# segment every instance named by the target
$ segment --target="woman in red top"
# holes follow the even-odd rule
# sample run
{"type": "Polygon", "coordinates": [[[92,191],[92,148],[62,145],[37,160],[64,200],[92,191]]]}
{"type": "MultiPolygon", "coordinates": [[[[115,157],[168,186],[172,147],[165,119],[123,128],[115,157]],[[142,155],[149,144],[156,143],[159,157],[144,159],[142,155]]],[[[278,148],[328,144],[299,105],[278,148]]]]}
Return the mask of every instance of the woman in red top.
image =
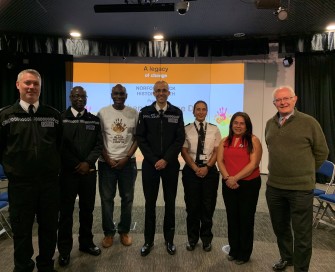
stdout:
{"type": "Polygon", "coordinates": [[[226,209],[228,225],[228,239],[230,247],[230,251],[228,257],[229,262],[235,260],[235,264],[242,264],[249,261],[253,246],[253,238],[254,220],[261,182],[259,166],[262,154],[262,147],[258,138],[252,134],[252,124],[249,116],[243,112],[237,112],[232,117],[229,127],[229,135],[221,140],[218,150],[217,163],[223,178],[222,192],[226,209]]]}

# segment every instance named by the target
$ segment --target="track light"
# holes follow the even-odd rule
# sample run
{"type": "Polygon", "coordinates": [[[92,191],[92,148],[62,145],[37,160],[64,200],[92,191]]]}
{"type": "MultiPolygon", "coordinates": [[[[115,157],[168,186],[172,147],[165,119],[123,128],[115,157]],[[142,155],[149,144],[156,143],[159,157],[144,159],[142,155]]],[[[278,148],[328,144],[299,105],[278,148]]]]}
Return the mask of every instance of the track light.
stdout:
{"type": "Polygon", "coordinates": [[[284,67],[290,67],[291,66],[293,62],[293,58],[291,56],[287,56],[289,57],[285,57],[283,60],[283,63],[284,67]]]}
{"type": "Polygon", "coordinates": [[[188,1],[180,0],[182,1],[175,4],[175,9],[179,14],[180,15],[185,15],[189,9],[189,3],[188,1]]]}
{"type": "Polygon", "coordinates": [[[287,19],[288,15],[288,14],[287,10],[283,7],[279,7],[278,9],[273,12],[274,15],[278,17],[278,19],[282,21],[287,19]]]}

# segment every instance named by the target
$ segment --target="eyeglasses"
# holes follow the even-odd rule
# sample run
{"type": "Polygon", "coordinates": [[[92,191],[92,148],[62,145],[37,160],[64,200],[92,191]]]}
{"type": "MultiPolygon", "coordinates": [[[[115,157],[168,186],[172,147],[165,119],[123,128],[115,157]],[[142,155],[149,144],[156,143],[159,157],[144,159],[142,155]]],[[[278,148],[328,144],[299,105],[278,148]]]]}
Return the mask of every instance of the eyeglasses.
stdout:
{"type": "Polygon", "coordinates": [[[71,95],[72,98],[76,100],[80,99],[79,98],[84,100],[87,99],[88,96],[84,95],[80,95],[76,94],[75,95],[71,95]]]}
{"type": "Polygon", "coordinates": [[[277,98],[279,99],[274,99],[273,102],[278,104],[284,102],[285,103],[289,101],[289,100],[293,98],[293,95],[292,97],[288,97],[280,98],[281,99],[277,98]]]}

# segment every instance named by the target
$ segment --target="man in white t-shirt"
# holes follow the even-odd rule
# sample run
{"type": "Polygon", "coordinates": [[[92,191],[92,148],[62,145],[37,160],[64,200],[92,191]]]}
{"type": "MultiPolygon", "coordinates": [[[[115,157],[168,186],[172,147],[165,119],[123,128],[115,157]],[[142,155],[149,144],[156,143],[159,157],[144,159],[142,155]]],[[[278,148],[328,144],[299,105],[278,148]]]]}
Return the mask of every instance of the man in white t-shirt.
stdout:
{"type": "Polygon", "coordinates": [[[135,138],[135,131],[138,118],[138,114],[135,109],[125,106],[125,102],[127,98],[126,88],[119,83],[112,88],[111,96],[114,103],[111,105],[103,108],[99,111],[98,116],[101,121],[101,126],[104,144],[104,149],[102,155],[99,159],[99,190],[101,198],[102,218],[102,225],[105,237],[103,239],[102,246],[107,248],[113,245],[113,238],[117,230],[120,235],[120,240],[123,245],[128,246],[132,244],[132,240],[129,234],[131,222],[131,217],[134,194],[134,186],[137,175],[136,161],[134,155],[137,148],[137,144],[135,138]],[[120,221],[117,226],[114,223],[113,213],[114,211],[114,201],[117,186],[121,200],[121,212],[120,221]]]}

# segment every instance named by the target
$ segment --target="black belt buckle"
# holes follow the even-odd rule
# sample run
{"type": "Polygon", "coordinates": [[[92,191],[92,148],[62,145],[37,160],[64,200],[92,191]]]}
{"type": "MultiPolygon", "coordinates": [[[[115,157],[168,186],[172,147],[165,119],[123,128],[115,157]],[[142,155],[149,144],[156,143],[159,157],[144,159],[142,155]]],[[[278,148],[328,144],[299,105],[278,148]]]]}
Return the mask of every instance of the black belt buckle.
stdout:
{"type": "Polygon", "coordinates": [[[201,163],[197,163],[195,164],[199,167],[205,167],[207,165],[202,163],[201,163]]]}

